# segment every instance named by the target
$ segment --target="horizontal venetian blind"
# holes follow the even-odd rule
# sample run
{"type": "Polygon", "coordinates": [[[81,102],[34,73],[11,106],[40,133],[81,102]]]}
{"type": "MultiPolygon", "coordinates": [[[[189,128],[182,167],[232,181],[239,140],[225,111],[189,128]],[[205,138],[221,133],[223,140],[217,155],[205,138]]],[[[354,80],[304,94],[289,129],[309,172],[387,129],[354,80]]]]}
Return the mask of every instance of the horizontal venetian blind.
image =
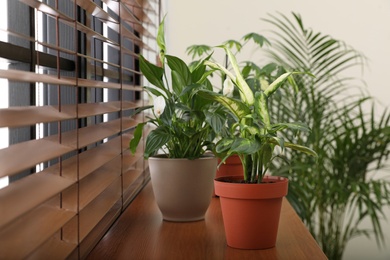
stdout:
{"type": "Polygon", "coordinates": [[[8,40],[0,41],[0,78],[7,80],[9,95],[9,106],[0,110],[0,128],[8,130],[10,142],[7,147],[0,149],[0,178],[9,177],[10,184],[0,190],[0,259],[19,259],[30,258],[43,259],[84,258],[148,180],[147,166],[143,158],[143,146],[133,155],[129,152],[128,145],[136,124],[144,120],[144,116],[130,117],[131,113],[144,103],[138,61],[139,54],[156,57],[156,44],[155,39],[159,17],[159,0],[12,0],[8,2],[9,23],[7,28],[1,28],[1,35],[8,40]]]}

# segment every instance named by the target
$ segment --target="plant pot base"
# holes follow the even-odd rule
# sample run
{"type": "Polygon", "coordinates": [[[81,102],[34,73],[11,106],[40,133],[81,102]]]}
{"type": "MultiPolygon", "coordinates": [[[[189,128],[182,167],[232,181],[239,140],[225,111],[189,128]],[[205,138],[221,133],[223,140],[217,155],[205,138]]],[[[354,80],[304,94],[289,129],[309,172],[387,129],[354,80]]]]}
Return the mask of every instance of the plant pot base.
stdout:
{"type": "Polygon", "coordinates": [[[275,247],[281,207],[282,203],[282,199],[277,199],[257,200],[245,202],[242,200],[226,201],[225,197],[221,202],[221,207],[224,211],[223,215],[225,224],[231,222],[236,223],[231,230],[226,230],[227,234],[227,244],[229,247],[241,249],[266,249],[275,247]],[[249,212],[249,214],[243,214],[243,212],[249,212]],[[249,223],[257,223],[253,224],[246,225],[249,223]]]}

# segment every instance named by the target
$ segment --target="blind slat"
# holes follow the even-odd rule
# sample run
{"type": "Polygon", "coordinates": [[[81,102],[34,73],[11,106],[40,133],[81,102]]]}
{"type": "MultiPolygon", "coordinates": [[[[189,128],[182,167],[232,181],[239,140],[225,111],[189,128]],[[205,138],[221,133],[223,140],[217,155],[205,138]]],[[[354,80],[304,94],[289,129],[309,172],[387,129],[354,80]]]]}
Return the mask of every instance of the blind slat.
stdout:
{"type": "Polygon", "coordinates": [[[39,172],[41,173],[34,174],[22,179],[13,185],[0,190],[0,196],[2,199],[0,202],[0,210],[1,214],[0,223],[0,228],[7,224],[12,220],[15,219],[64,190],[74,183],[74,181],[45,172],[39,172]],[[18,208],[14,206],[18,204],[18,208]]]}
{"type": "Polygon", "coordinates": [[[136,119],[141,117],[140,116],[139,116],[135,118],[123,118],[122,129],[124,131],[128,130],[135,127],[138,123],[142,122],[142,121],[138,119],[138,120],[136,119]]]}
{"type": "Polygon", "coordinates": [[[18,0],[21,2],[26,4],[35,9],[54,17],[57,17],[66,20],[73,20],[61,12],[45,4],[40,1],[36,0],[18,0]]]}
{"type": "Polygon", "coordinates": [[[118,156],[89,175],[88,177],[83,179],[80,183],[80,205],[79,207],[81,211],[84,208],[100,194],[104,190],[120,175],[121,169],[121,160],[120,156],[118,156]]]}
{"type": "MultiPolygon", "coordinates": [[[[113,159],[117,156],[121,154],[121,152],[127,149],[128,142],[132,136],[126,135],[122,137],[116,137],[112,139],[107,142],[102,144],[97,147],[90,149],[82,153],[78,157],[74,156],[62,161],[61,170],[62,175],[70,179],[74,179],[74,173],[77,172],[77,165],[79,165],[79,179],[81,180],[92,172],[96,170],[113,159]],[[123,146],[124,143],[127,146],[123,146]]],[[[46,169],[52,172],[59,172],[59,165],[57,164],[53,166],[46,169]]]]}
{"type": "MultiPolygon", "coordinates": [[[[67,25],[74,28],[76,23],[76,25],[77,29],[82,32],[94,38],[97,38],[105,42],[119,46],[119,44],[112,40],[95,31],[80,23],[76,21],[70,17],[55,9],[37,0],[18,0],[26,4],[35,9],[53,17],[61,19],[61,23],[62,22],[67,25]]],[[[86,2],[86,6],[90,1],[79,1],[82,2],[86,2]]],[[[97,14],[101,14],[100,12],[97,14]]]]}
{"type": "Polygon", "coordinates": [[[121,88],[121,84],[118,83],[104,82],[96,80],[80,79],[78,79],[78,86],[88,87],[93,88],[102,88],[115,89],[119,89],[121,88]]]}
{"type": "Polygon", "coordinates": [[[139,162],[141,162],[139,166],[138,167],[142,168],[144,167],[143,160],[143,155],[142,153],[143,149],[137,147],[137,153],[133,155],[129,150],[123,152],[123,165],[122,163],[123,171],[125,171],[126,172],[134,169],[137,167],[136,163],[139,162]]]}
{"type": "Polygon", "coordinates": [[[20,172],[24,170],[29,169],[40,163],[53,159],[70,152],[76,148],[64,145],[45,139],[41,139],[39,140],[33,140],[21,143],[16,144],[6,148],[0,150],[0,165],[2,166],[0,169],[0,177],[12,175],[20,172]]]}
{"type": "Polygon", "coordinates": [[[133,85],[122,85],[122,89],[125,90],[131,90],[139,92],[143,91],[143,88],[141,86],[133,85]]]}
{"type": "Polygon", "coordinates": [[[99,115],[106,113],[108,113],[120,111],[120,101],[113,101],[109,102],[89,103],[84,104],[80,104],[78,108],[78,112],[80,117],[86,117],[90,116],[99,115]]]}
{"type": "MultiPolygon", "coordinates": [[[[92,64],[90,64],[91,69],[91,73],[90,78],[94,78],[95,76],[102,77],[107,77],[113,79],[117,79],[121,76],[120,75],[119,71],[117,71],[105,69],[100,66],[95,66],[92,64]]],[[[130,75],[122,74],[122,83],[126,82],[130,82],[134,80],[133,79],[134,75],[138,75],[141,73],[140,72],[129,69],[127,70],[123,69],[123,71],[126,71],[132,74],[133,75],[130,75]]]]}
{"type": "Polygon", "coordinates": [[[40,207],[21,217],[16,220],[6,228],[0,231],[0,251],[5,259],[24,259],[36,248],[50,238],[56,230],[58,230],[76,214],[76,212],[48,206],[40,206],[40,207]]]}
{"type": "Polygon", "coordinates": [[[76,105],[61,105],[61,111],[58,110],[58,107],[50,106],[34,107],[36,106],[20,107],[12,107],[8,108],[0,109],[0,127],[19,127],[32,125],[38,123],[44,123],[58,121],[67,120],[76,118],[76,105]]]}
{"type": "MultiPolygon", "coordinates": [[[[137,32],[146,37],[153,37],[153,36],[142,24],[134,15],[129,9],[127,6],[122,3],[121,2],[122,10],[121,8],[122,14],[121,12],[123,20],[129,23],[137,32]]],[[[106,1],[104,2],[108,2],[110,1],[106,1]]]]}
{"type": "Polygon", "coordinates": [[[52,84],[57,85],[66,85],[75,86],[76,84],[76,80],[75,78],[63,77],[59,79],[56,76],[44,74],[37,74],[33,72],[22,71],[14,70],[6,70],[0,69],[0,78],[4,78],[12,81],[34,83],[36,82],[52,84]]]}
{"type": "Polygon", "coordinates": [[[137,17],[142,17],[143,23],[152,24],[150,25],[156,26],[156,25],[152,20],[152,19],[148,17],[145,11],[151,12],[153,15],[157,15],[158,11],[155,10],[149,3],[149,1],[126,0],[125,0],[121,1],[126,4],[128,6],[133,8],[135,13],[137,17]]]}
{"type": "MultiPolygon", "coordinates": [[[[0,69],[0,78],[4,78],[12,81],[21,82],[35,83],[36,82],[57,85],[77,86],[81,86],[91,88],[100,88],[117,89],[121,89],[121,84],[119,83],[103,82],[103,81],[84,79],[78,79],[64,76],[60,78],[56,77],[58,76],[43,74],[38,74],[31,72],[22,71],[14,70],[4,70],[0,69]]],[[[134,86],[125,87],[129,89],[134,89],[134,86]]]]}
{"type": "Polygon", "coordinates": [[[79,148],[81,148],[93,143],[100,141],[107,137],[114,135],[120,132],[120,120],[116,119],[111,121],[94,125],[86,127],[79,129],[79,148]]]}
{"type": "Polygon", "coordinates": [[[80,240],[83,240],[88,234],[98,223],[115,203],[117,201],[121,198],[121,177],[117,177],[102,193],[100,193],[98,197],[91,203],[87,207],[80,211],[80,240]]]}
{"type": "Polygon", "coordinates": [[[30,255],[29,254],[28,259],[34,260],[34,259],[38,260],[47,259],[69,259],[75,259],[75,257],[68,257],[70,256],[70,252],[72,252],[76,249],[77,245],[77,243],[72,243],[66,242],[62,240],[57,236],[50,239],[49,240],[30,255]]]}
{"type": "Polygon", "coordinates": [[[79,157],[79,176],[80,180],[110,161],[120,154],[122,152],[121,141],[121,137],[116,137],[107,142],[96,147],[80,154],[79,157]]]}
{"type": "MultiPolygon", "coordinates": [[[[120,28],[119,22],[114,19],[109,15],[101,8],[94,3],[93,2],[89,2],[77,0],[77,4],[86,10],[86,12],[98,18],[110,28],[118,33],[122,33],[122,35],[133,41],[138,45],[149,50],[153,49],[146,45],[145,46],[143,41],[137,36],[135,34],[128,30],[124,27],[122,27],[122,32],[120,28]]],[[[79,25],[78,28],[83,28],[80,30],[86,33],[92,33],[82,25],[79,25]]],[[[100,34],[99,37],[101,39],[102,36],[100,34]]]]}
{"type": "Polygon", "coordinates": [[[76,0],[77,5],[81,7],[89,14],[94,16],[95,17],[100,19],[104,22],[109,22],[118,24],[119,22],[116,20],[105,11],[102,8],[92,1],[90,1],[76,0]]]}
{"type": "Polygon", "coordinates": [[[120,111],[121,109],[125,110],[134,109],[141,106],[143,102],[122,101],[111,101],[109,102],[91,103],[83,104],[79,104],[78,109],[79,117],[85,117],[104,114],[104,113],[108,113],[120,111]],[[122,103],[122,108],[121,106],[122,103]]]}

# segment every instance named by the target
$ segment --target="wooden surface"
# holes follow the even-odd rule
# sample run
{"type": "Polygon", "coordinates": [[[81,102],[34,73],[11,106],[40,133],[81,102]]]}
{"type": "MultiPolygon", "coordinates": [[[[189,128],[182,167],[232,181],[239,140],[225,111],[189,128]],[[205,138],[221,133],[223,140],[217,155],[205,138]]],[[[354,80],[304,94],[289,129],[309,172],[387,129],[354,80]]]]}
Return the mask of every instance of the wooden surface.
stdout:
{"type": "Polygon", "coordinates": [[[197,259],[201,260],[208,259],[216,260],[223,259],[290,259],[294,260],[313,259],[327,259],[313,238],[285,198],[283,203],[277,243],[275,248],[263,250],[241,250],[228,247],[226,243],[222,217],[218,198],[213,198],[204,220],[190,223],[178,223],[163,221],[162,216],[154,200],[150,182],[124,212],[109,231],[92,251],[86,259],[146,259],[150,260],[169,259],[197,259]]]}

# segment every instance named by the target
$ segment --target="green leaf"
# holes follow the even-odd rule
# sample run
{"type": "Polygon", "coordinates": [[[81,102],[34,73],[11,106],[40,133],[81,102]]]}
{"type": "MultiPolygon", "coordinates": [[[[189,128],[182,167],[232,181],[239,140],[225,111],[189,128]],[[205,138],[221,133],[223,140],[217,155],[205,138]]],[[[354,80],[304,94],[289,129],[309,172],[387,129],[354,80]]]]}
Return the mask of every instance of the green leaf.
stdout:
{"type": "Polygon", "coordinates": [[[247,114],[250,114],[250,110],[245,104],[238,100],[224,96],[214,92],[206,90],[202,90],[198,92],[200,96],[210,100],[217,101],[230,111],[236,118],[239,121],[244,118],[247,114]]]}
{"type": "Polygon", "coordinates": [[[146,106],[140,107],[136,109],[135,110],[134,112],[129,115],[132,116],[133,116],[140,113],[141,112],[148,109],[153,108],[153,105],[148,105],[150,106],[146,106]]]}
{"type": "Polygon", "coordinates": [[[266,65],[261,68],[259,72],[260,75],[269,75],[273,72],[278,68],[278,65],[274,63],[270,63],[266,65]]]}
{"type": "Polygon", "coordinates": [[[186,49],[186,53],[189,55],[193,54],[192,55],[192,59],[193,59],[197,56],[200,57],[204,54],[207,54],[212,51],[212,47],[207,45],[191,45],[186,49]]]}
{"type": "MultiPolygon", "coordinates": [[[[300,145],[291,143],[289,142],[285,142],[285,147],[302,152],[303,152],[314,157],[318,157],[317,153],[313,150],[305,146],[300,145]]],[[[276,142],[275,144],[277,144],[276,142]]]]}
{"type": "Polygon", "coordinates": [[[150,87],[144,86],[144,88],[148,93],[153,95],[157,97],[158,96],[164,96],[164,95],[159,89],[154,87],[150,87]]]}
{"type": "Polygon", "coordinates": [[[268,143],[264,143],[262,146],[260,151],[262,156],[262,164],[267,167],[269,167],[269,163],[271,162],[273,149],[272,148],[268,143]]]}
{"type": "Polygon", "coordinates": [[[167,99],[166,100],[166,105],[163,112],[160,116],[159,118],[163,123],[164,125],[169,126],[171,125],[173,116],[174,116],[175,110],[175,106],[173,102],[171,100],[167,99]]]}
{"type": "Polygon", "coordinates": [[[234,139],[228,138],[224,138],[219,141],[216,146],[216,152],[219,153],[226,153],[231,147],[234,141],[234,139]]]}
{"type": "Polygon", "coordinates": [[[141,55],[139,57],[140,65],[140,69],[143,74],[151,84],[152,84],[165,92],[166,92],[165,87],[163,81],[163,76],[164,72],[163,68],[157,66],[153,64],[148,61],[141,55]]]}
{"type": "Polygon", "coordinates": [[[229,40],[225,42],[224,41],[224,45],[228,47],[229,49],[236,48],[237,52],[239,52],[241,50],[242,46],[242,44],[236,40],[229,40]]]}
{"type": "Polygon", "coordinates": [[[256,139],[255,140],[251,139],[243,138],[235,138],[233,143],[230,149],[231,153],[246,154],[252,154],[258,152],[261,147],[262,146],[260,141],[256,139]]]}
{"type": "Polygon", "coordinates": [[[252,70],[252,67],[253,63],[249,62],[247,62],[245,66],[242,69],[242,74],[245,79],[248,80],[248,76],[249,77],[252,70]]]}
{"type": "Polygon", "coordinates": [[[188,85],[191,83],[191,74],[188,67],[184,61],[177,57],[169,55],[166,55],[166,58],[168,66],[170,67],[172,71],[176,71],[180,76],[185,84],[188,85]]]}
{"type": "Polygon", "coordinates": [[[144,153],[144,157],[147,159],[148,158],[152,155],[154,154],[161,148],[171,140],[171,137],[165,126],[160,126],[149,133],[146,140],[146,145],[144,153]]]}
{"type": "Polygon", "coordinates": [[[285,147],[284,142],[285,144],[284,138],[280,137],[273,136],[272,139],[276,141],[279,146],[281,147],[283,153],[285,147]]]}
{"type": "Polygon", "coordinates": [[[264,92],[256,92],[255,95],[255,101],[254,106],[255,104],[255,109],[260,117],[265,126],[268,128],[270,127],[270,119],[268,106],[267,101],[268,103],[267,97],[264,92]]]}
{"type": "Polygon", "coordinates": [[[224,110],[220,109],[215,109],[217,110],[205,111],[205,115],[206,117],[205,119],[208,124],[212,127],[215,133],[220,133],[224,131],[226,127],[225,125],[226,119],[226,115],[224,110]]]}
{"type": "Polygon", "coordinates": [[[228,56],[230,62],[235,73],[235,77],[231,78],[236,84],[240,91],[240,95],[242,100],[249,105],[253,105],[254,103],[254,96],[252,91],[244,79],[241,73],[241,71],[239,67],[235,57],[231,50],[225,46],[223,46],[223,47],[225,51],[228,56]]]}
{"type": "Polygon", "coordinates": [[[188,97],[187,93],[183,93],[183,90],[186,85],[187,87],[187,85],[183,80],[183,79],[180,74],[176,71],[172,70],[171,72],[172,84],[172,89],[176,96],[180,98],[181,102],[186,103],[188,102],[188,97]]]}
{"type": "Polygon", "coordinates": [[[129,147],[132,154],[135,154],[137,148],[139,143],[142,136],[143,130],[144,125],[146,125],[146,123],[142,123],[138,124],[134,131],[133,135],[133,139],[130,142],[129,147]]]}
{"type": "Polygon", "coordinates": [[[247,34],[242,38],[246,41],[247,41],[251,39],[261,47],[265,44],[271,46],[271,43],[263,36],[259,34],[255,33],[252,32],[247,34]]]}
{"type": "Polygon", "coordinates": [[[263,129],[258,127],[257,125],[255,126],[241,125],[241,127],[242,131],[246,131],[252,135],[252,136],[259,135],[261,134],[263,129]]]}
{"type": "MultiPolygon", "coordinates": [[[[206,72],[206,66],[204,64],[200,64],[200,62],[194,69],[191,73],[191,81],[197,83],[201,83],[202,81],[201,81],[203,77],[206,72]]],[[[213,71],[210,71],[211,72],[207,74],[210,75],[211,75],[213,71]]],[[[205,79],[204,77],[203,81],[204,79],[205,79]]]]}
{"type": "Polygon", "coordinates": [[[207,66],[206,68],[205,62],[209,60],[211,58],[212,54],[211,54],[202,60],[197,62],[196,65],[191,73],[192,81],[192,82],[202,84],[207,78],[209,76],[214,72],[214,70],[206,71],[207,66]]]}
{"type": "Polygon", "coordinates": [[[196,111],[203,116],[202,117],[200,120],[204,121],[204,116],[208,108],[210,109],[212,102],[211,100],[203,98],[202,96],[198,95],[198,92],[202,90],[206,90],[207,87],[203,85],[199,84],[193,84],[197,87],[193,90],[191,98],[192,105],[192,109],[196,111]]]}
{"type": "MultiPolygon", "coordinates": [[[[172,82],[172,88],[176,95],[176,96],[180,96],[185,86],[186,86],[190,85],[192,81],[191,76],[191,74],[188,67],[187,66],[184,61],[183,61],[179,58],[174,56],[166,55],[167,65],[171,68],[172,82]]],[[[181,100],[185,103],[187,102],[187,97],[183,96],[181,96],[185,99],[181,100]]]]}
{"type": "Polygon", "coordinates": [[[205,61],[205,65],[206,65],[213,69],[214,70],[218,70],[227,75],[231,80],[235,82],[236,80],[236,78],[233,73],[226,69],[225,67],[218,63],[210,61],[205,61]]]}
{"type": "Polygon", "coordinates": [[[294,73],[290,72],[286,72],[288,73],[285,73],[280,76],[268,86],[268,88],[264,90],[264,94],[268,97],[274,93],[278,88],[282,86],[286,79],[292,75],[294,73]]]}
{"type": "Polygon", "coordinates": [[[158,45],[160,49],[160,53],[159,54],[160,60],[162,64],[164,63],[166,50],[165,37],[164,24],[165,26],[165,15],[162,21],[159,26],[156,41],[157,39],[157,45],[158,45]]]}
{"type": "Polygon", "coordinates": [[[211,75],[212,75],[214,71],[212,70],[211,70],[204,72],[201,76],[201,78],[199,78],[196,76],[193,77],[194,80],[192,81],[198,84],[204,84],[209,87],[207,88],[210,90],[212,90],[213,89],[211,84],[209,83],[207,78],[211,75]]]}
{"type": "Polygon", "coordinates": [[[280,123],[272,124],[271,126],[271,130],[275,132],[288,128],[289,129],[297,131],[310,132],[311,132],[311,130],[307,125],[307,124],[299,122],[295,122],[293,123],[280,123]]]}

